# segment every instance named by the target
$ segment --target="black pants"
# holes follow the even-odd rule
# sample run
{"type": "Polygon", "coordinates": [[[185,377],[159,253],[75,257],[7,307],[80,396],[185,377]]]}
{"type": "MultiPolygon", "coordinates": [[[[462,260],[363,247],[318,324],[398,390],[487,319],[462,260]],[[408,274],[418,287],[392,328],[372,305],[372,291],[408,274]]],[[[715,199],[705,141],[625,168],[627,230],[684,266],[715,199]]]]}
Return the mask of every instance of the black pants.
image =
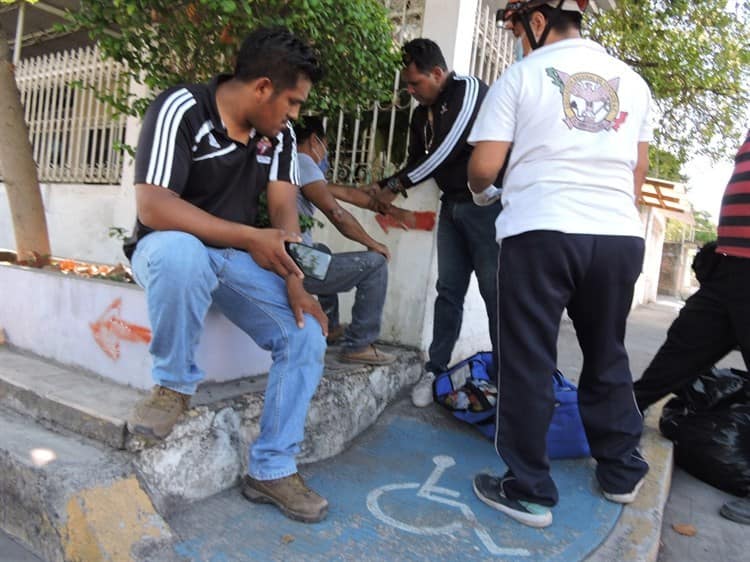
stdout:
{"type": "Polygon", "coordinates": [[[669,329],[666,340],[641,378],[634,386],[638,406],[643,410],[667,395],[690,383],[731,351],[735,346],[739,345],[746,365],[750,370],[750,259],[727,256],[720,256],[716,265],[708,278],[704,279],[699,290],[687,300],[678,317],[669,329]]]}
{"type": "Polygon", "coordinates": [[[631,305],[634,285],[641,270],[644,250],[644,240],[635,237],[568,234],[549,231],[532,231],[503,240],[500,248],[498,281],[499,351],[500,357],[498,419],[495,445],[513,477],[503,485],[509,498],[551,506],[557,503],[558,491],[550,476],[545,438],[554,409],[552,374],[556,366],[558,332],[563,311],[566,307],[574,325],[583,356],[583,366],[579,382],[579,408],[593,457],[598,461],[596,474],[602,488],[611,493],[628,493],[649,469],[636,449],[642,432],[643,421],[634,401],[631,374],[624,344],[626,321],[631,305]]]}

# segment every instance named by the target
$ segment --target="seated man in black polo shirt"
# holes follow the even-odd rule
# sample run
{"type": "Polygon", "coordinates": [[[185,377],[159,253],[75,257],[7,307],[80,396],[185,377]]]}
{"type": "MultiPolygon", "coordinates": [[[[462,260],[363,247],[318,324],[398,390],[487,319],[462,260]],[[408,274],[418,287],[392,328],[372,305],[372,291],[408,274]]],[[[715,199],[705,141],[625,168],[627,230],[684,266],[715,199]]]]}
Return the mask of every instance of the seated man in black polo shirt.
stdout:
{"type": "Polygon", "coordinates": [[[241,491],[250,501],[273,502],[289,517],[311,523],[325,518],[328,502],[304,485],[295,465],[309,403],[322,374],[327,321],[317,301],[303,289],[302,273],[286,253],[284,241],[300,241],[296,197],[296,148],[288,119],[295,119],[321,69],[312,49],[285,30],[258,29],[248,36],[240,48],[234,74],[217,77],[207,84],[191,84],[170,88],[158,96],[145,115],[136,155],[135,187],[138,219],[132,239],[125,246],[137,282],[145,288],[153,337],[151,348],[155,386],[151,395],[137,404],[128,422],[129,431],[151,440],[165,438],[184,411],[204,374],[194,359],[207,311],[212,303],[263,348],[272,352],[273,364],[269,372],[259,436],[250,448],[248,468],[241,491]],[[266,190],[272,229],[254,229],[260,193],[266,190]]]}

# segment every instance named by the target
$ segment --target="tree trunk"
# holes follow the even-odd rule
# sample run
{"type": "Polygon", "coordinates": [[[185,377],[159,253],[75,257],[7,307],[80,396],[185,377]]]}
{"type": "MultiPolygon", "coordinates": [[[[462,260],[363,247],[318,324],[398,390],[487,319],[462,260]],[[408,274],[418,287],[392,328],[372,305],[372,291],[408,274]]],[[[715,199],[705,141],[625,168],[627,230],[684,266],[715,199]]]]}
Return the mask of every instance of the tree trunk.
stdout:
{"type": "Polygon", "coordinates": [[[8,41],[4,30],[0,24],[0,172],[5,185],[10,208],[16,243],[17,258],[19,262],[40,266],[48,263],[51,252],[48,232],[37,172],[19,91],[15,82],[14,69],[9,56],[8,41]]]}

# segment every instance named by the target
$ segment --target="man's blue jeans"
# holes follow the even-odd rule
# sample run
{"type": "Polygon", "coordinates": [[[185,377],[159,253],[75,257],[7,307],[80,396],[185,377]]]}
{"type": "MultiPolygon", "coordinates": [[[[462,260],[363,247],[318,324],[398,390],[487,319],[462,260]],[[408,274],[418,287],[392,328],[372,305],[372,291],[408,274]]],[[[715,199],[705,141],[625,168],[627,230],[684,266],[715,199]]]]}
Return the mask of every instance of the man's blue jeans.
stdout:
{"type": "Polygon", "coordinates": [[[311,315],[305,315],[305,327],[298,328],[288,302],[285,282],[281,277],[258,266],[249,254],[240,250],[209,248],[193,235],[176,231],[156,231],[140,240],[131,259],[135,280],[145,289],[153,337],[150,347],[153,362],[152,375],[157,384],[185,394],[193,394],[205,374],[195,363],[195,355],[208,309],[213,304],[262,348],[271,351],[273,363],[269,372],[259,436],[249,450],[249,475],[260,480],[276,479],[297,473],[295,456],[299,453],[308,406],[322,374],[326,343],[320,325],[311,315]]]}
{"type": "Polygon", "coordinates": [[[495,240],[495,221],[502,208],[500,201],[485,207],[476,206],[473,201],[461,202],[443,201],[438,219],[437,248],[438,267],[437,296],[434,306],[433,335],[426,370],[438,373],[446,370],[461,329],[464,301],[472,272],[476,273],[480,293],[484,301],[489,321],[488,327],[493,347],[493,352],[497,366],[496,340],[497,320],[497,280],[498,246],[495,240]]]}
{"type": "MultiPolygon", "coordinates": [[[[332,259],[326,279],[322,281],[310,278],[305,279],[304,286],[307,291],[319,297],[320,303],[329,318],[329,330],[338,325],[338,293],[348,291],[356,287],[355,301],[352,310],[352,319],[343,336],[341,346],[344,351],[358,351],[372,344],[378,337],[380,333],[383,309],[387,291],[388,277],[387,261],[384,256],[375,251],[332,253],[332,259]]],[[[331,253],[329,249],[320,243],[315,246],[331,253]]]]}

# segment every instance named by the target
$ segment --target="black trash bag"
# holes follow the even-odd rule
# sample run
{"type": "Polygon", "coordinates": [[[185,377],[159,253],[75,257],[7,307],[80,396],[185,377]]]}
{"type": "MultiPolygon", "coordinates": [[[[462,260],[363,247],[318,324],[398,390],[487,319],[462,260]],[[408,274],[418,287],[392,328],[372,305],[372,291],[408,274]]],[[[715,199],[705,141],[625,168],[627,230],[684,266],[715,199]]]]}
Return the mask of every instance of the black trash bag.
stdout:
{"type": "Polygon", "coordinates": [[[665,405],[659,424],[662,434],[674,442],[676,464],[694,476],[726,492],[740,496],[750,495],[750,382],[745,371],[712,369],[682,391],[665,405]]]}
{"type": "Polygon", "coordinates": [[[714,367],[709,371],[701,375],[691,384],[685,386],[676,394],[690,411],[703,411],[711,409],[720,405],[724,402],[731,403],[745,402],[743,394],[750,389],[750,380],[747,372],[736,369],[721,369],[714,367]]]}

